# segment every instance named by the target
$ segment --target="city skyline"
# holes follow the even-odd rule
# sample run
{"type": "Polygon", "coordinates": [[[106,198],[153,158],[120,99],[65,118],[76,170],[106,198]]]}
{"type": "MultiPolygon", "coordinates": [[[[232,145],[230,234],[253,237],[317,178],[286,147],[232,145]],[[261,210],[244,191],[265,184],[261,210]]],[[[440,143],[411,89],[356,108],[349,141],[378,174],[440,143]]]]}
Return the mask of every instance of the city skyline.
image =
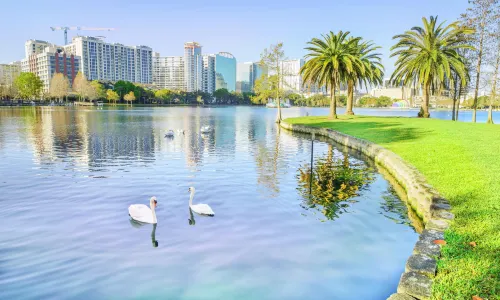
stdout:
{"type": "Polygon", "coordinates": [[[5,43],[0,52],[0,63],[8,63],[23,59],[23,43],[29,39],[41,39],[61,46],[64,40],[62,31],[51,31],[49,26],[76,26],[113,27],[118,29],[112,32],[85,32],[68,31],[69,41],[77,34],[90,36],[105,35],[107,43],[121,43],[127,45],[146,45],[166,56],[182,56],[182,49],[177,46],[193,39],[203,45],[205,53],[216,53],[226,51],[233,54],[239,62],[258,61],[263,48],[282,40],[287,58],[303,58],[307,41],[329,31],[343,30],[372,41],[382,47],[383,62],[388,73],[393,70],[393,59],[389,59],[389,48],[393,45],[392,36],[410,28],[424,16],[438,15],[440,20],[452,21],[457,19],[467,6],[467,1],[442,1],[435,3],[429,0],[424,0],[417,3],[403,3],[393,0],[385,0],[375,3],[365,0],[354,3],[347,1],[337,1],[333,3],[318,1],[305,6],[293,1],[287,3],[286,7],[279,3],[263,3],[259,0],[251,3],[236,3],[221,1],[209,5],[196,1],[190,4],[153,2],[137,4],[121,5],[113,1],[106,3],[88,1],[87,5],[77,7],[73,3],[66,6],[42,4],[37,1],[4,4],[3,8],[9,11],[21,10],[26,18],[24,22],[17,22],[18,14],[8,14],[0,22],[6,28],[12,24],[16,23],[16,30],[2,31],[2,39],[5,43]],[[193,22],[190,26],[177,26],[188,14],[193,22]],[[64,13],[64,9],[78,8],[78,15],[64,13]],[[158,18],[165,10],[172,14],[167,18],[158,18]],[[327,13],[326,17],[318,17],[319,7],[322,14],[327,13]],[[132,17],[141,22],[131,22],[132,17]],[[350,12],[344,14],[338,11],[350,12]]]}

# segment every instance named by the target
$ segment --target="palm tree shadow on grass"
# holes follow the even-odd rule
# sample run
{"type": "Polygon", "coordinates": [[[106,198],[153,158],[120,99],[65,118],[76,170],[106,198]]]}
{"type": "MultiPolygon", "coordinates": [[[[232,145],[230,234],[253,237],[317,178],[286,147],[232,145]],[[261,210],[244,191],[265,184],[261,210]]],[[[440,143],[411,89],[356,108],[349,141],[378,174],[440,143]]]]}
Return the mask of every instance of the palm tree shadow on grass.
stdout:
{"type": "Polygon", "coordinates": [[[347,129],[346,134],[354,135],[361,138],[366,134],[371,136],[370,140],[379,144],[387,144],[405,141],[416,141],[430,133],[431,131],[416,127],[401,127],[400,123],[396,122],[370,122],[359,122],[342,124],[341,122],[337,123],[327,122],[315,123],[311,126],[326,128],[334,130],[339,129],[339,131],[345,128],[347,129]]]}

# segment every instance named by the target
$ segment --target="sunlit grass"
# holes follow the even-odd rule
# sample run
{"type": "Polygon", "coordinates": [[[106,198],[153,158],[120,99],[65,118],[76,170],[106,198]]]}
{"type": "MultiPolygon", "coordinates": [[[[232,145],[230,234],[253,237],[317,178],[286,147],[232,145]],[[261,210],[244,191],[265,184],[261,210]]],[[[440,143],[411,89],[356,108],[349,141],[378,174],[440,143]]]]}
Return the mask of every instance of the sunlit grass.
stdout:
{"type": "Polygon", "coordinates": [[[471,299],[474,294],[484,299],[500,299],[500,126],[495,125],[455,122],[433,119],[386,117],[340,116],[340,119],[332,121],[324,117],[308,117],[287,119],[287,123],[325,127],[374,142],[391,150],[416,167],[437,190],[451,202],[455,219],[450,229],[446,233],[447,244],[443,249],[443,255],[438,264],[438,272],[433,289],[433,299],[471,299]],[[469,242],[475,242],[478,246],[472,247],[469,242]]]}

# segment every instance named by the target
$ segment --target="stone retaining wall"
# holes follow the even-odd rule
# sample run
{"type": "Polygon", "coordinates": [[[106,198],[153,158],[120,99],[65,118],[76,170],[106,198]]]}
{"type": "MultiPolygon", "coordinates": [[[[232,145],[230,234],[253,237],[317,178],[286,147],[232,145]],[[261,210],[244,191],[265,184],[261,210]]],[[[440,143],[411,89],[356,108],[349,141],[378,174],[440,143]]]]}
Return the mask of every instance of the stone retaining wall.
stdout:
{"type": "Polygon", "coordinates": [[[424,222],[425,228],[420,235],[411,255],[407,261],[404,272],[401,277],[396,293],[387,298],[391,300],[429,299],[431,295],[431,286],[436,273],[438,259],[440,255],[441,243],[436,240],[444,240],[444,233],[454,216],[450,211],[451,207],[448,201],[440,196],[425,180],[415,167],[411,166],[396,154],[384,148],[369,141],[347,135],[331,129],[285,123],[281,121],[281,127],[292,131],[319,135],[327,137],[338,143],[359,151],[371,158],[388,171],[405,190],[409,204],[424,222]]]}

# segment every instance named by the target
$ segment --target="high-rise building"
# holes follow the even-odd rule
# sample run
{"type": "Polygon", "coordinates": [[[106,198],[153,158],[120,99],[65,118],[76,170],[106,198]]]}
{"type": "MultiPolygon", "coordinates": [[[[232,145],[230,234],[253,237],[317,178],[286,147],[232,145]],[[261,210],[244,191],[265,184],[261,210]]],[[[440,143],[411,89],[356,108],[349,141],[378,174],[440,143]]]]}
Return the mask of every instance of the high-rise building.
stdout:
{"type": "Polygon", "coordinates": [[[281,61],[281,65],[282,81],[281,80],[282,89],[287,92],[300,93],[303,91],[302,81],[302,77],[300,73],[300,69],[304,64],[304,59],[295,59],[293,60],[287,60],[281,61]]]}
{"type": "Polygon", "coordinates": [[[300,70],[305,63],[303,59],[293,59],[291,60],[287,60],[281,61],[281,70],[282,76],[281,86],[285,92],[304,94],[308,95],[313,94],[321,93],[322,94],[326,93],[326,88],[319,88],[315,85],[309,85],[304,83],[300,70]]]}
{"type": "Polygon", "coordinates": [[[22,72],[30,72],[36,74],[44,82],[43,91],[48,93],[50,86],[50,81],[55,73],[63,73],[68,79],[70,87],[74,79],[80,68],[80,57],[72,54],[66,53],[63,47],[58,46],[41,41],[30,40],[26,42],[26,49],[34,50],[25,52],[29,55],[21,61],[21,66],[22,72]],[[46,45],[42,50],[41,45],[46,45]]]}
{"type": "Polygon", "coordinates": [[[29,57],[30,55],[37,54],[44,52],[45,48],[51,45],[49,42],[45,41],[37,40],[31,40],[33,39],[26,41],[25,46],[25,58],[29,57]]]}
{"type": "Polygon", "coordinates": [[[186,92],[194,92],[202,90],[202,70],[203,66],[202,55],[202,46],[196,42],[188,42],[184,44],[184,68],[186,84],[186,92]]]}
{"type": "Polygon", "coordinates": [[[123,80],[138,83],[151,84],[153,80],[152,77],[152,48],[145,46],[127,46],[115,43],[106,43],[100,38],[80,36],[73,38],[72,43],[64,47],[66,51],[81,57],[81,70],[88,80],[107,80],[114,81],[123,80]]]}
{"type": "Polygon", "coordinates": [[[161,57],[159,53],[153,53],[153,84],[157,87],[163,89],[177,90],[186,91],[186,85],[184,69],[184,60],[182,56],[175,56],[161,57]]]}
{"type": "Polygon", "coordinates": [[[246,62],[237,64],[236,85],[236,91],[241,93],[246,92],[253,92],[255,85],[255,81],[260,78],[263,74],[267,74],[267,70],[261,66],[257,63],[251,62],[246,62]]]}
{"type": "Polygon", "coordinates": [[[214,55],[203,55],[202,58],[203,65],[202,74],[202,91],[206,93],[212,93],[215,91],[216,87],[216,74],[215,70],[216,56],[214,55]]]}
{"type": "Polygon", "coordinates": [[[8,86],[12,85],[16,77],[20,75],[21,69],[21,61],[17,61],[9,64],[0,64],[0,85],[8,85],[8,86]]]}
{"type": "Polygon", "coordinates": [[[237,63],[235,57],[231,54],[227,52],[221,52],[215,55],[215,73],[216,79],[215,90],[219,89],[224,88],[231,92],[236,91],[236,77],[237,63]]]}

